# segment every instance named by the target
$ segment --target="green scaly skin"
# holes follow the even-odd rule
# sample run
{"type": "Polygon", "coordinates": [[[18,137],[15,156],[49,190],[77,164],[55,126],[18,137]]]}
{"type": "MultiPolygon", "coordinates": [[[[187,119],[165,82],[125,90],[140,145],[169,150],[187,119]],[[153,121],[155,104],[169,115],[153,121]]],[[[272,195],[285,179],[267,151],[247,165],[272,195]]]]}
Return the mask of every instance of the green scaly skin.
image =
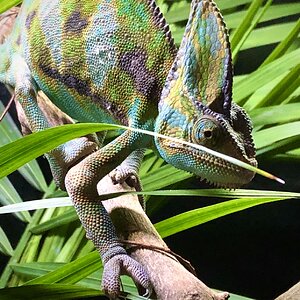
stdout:
{"type": "MultiPolygon", "coordinates": [[[[226,29],[221,15],[211,0],[193,1],[190,16],[182,43],[177,54],[169,29],[153,0],[52,1],[25,0],[10,38],[0,49],[0,81],[15,88],[16,97],[24,112],[24,117],[31,132],[39,131],[51,126],[36,101],[37,90],[42,90],[57,107],[78,122],[110,122],[150,130],[203,145],[256,166],[255,152],[251,136],[251,123],[246,113],[231,101],[232,79],[231,53],[226,29]]],[[[172,165],[193,173],[218,186],[225,187],[237,187],[250,181],[254,174],[203,152],[172,142],[125,130],[119,137],[102,148],[103,136],[91,138],[83,137],[64,144],[47,154],[54,178],[58,186],[66,189],[72,200],[89,239],[93,241],[101,256],[104,264],[102,287],[111,298],[116,298],[120,292],[119,275],[126,273],[150,293],[151,284],[147,273],[139,263],[130,258],[118,240],[110,219],[101,202],[97,202],[97,183],[109,172],[114,182],[122,182],[132,175],[136,176],[145,148],[156,146],[162,157],[172,165]]],[[[138,179],[135,184],[139,189],[138,179]]]]}

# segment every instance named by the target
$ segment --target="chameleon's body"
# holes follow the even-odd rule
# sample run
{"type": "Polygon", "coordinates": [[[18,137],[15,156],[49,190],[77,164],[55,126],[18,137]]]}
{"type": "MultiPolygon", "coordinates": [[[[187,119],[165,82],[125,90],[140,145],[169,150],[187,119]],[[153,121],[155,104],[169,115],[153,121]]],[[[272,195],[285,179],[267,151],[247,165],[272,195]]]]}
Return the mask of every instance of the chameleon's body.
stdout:
{"type": "MultiPolygon", "coordinates": [[[[40,131],[50,126],[36,103],[36,92],[41,89],[60,109],[79,122],[106,122],[122,124],[149,130],[200,144],[255,165],[255,153],[251,137],[251,125],[245,112],[236,105],[231,103],[232,73],[230,48],[226,29],[221,16],[211,0],[193,1],[192,10],[182,43],[177,54],[169,29],[153,0],[102,0],[92,1],[24,0],[13,34],[0,49],[0,81],[14,87],[17,99],[22,107],[31,131],[40,131]]],[[[150,282],[142,266],[130,258],[118,240],[110,220],[102,204],[95,201],[97,197],[96,185],[101,178],[120,165],[111,175],[115,181],[120,182],[136,172],[143,155],[143,148],[151,147],[155,144],[162,157],[168,162],[177,167],[193,173],[219,186],[226,187],[237,187],[252,180],[253,174],[201,151],[159,138],[154,139],[142,134],[126,131],[102,149],[100,140],[83,137],[60,146],[47,155],[57,184],[68,191],[87,234],[101,254],[105,267],[102,284],[107,293],[113,297],[118,294],[120,269],[129,274],[146,289],[150,289],[150,282]]]]}

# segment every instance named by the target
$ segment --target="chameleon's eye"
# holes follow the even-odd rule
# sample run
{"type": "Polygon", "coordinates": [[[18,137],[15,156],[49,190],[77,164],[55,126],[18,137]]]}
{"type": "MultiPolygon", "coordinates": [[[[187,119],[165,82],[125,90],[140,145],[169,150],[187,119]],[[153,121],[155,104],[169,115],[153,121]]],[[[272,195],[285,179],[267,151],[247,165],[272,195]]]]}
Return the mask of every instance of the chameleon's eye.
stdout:
{"type": "Polygon", "coordinates": [[[195,143],[203,145],[209,147],[213,147],[217,145],[220,140],[222,130],[220,125],[215,121],[210,118],[206,117],[202,117],[195,123],[192,132],[192,141],[195,143]]]}

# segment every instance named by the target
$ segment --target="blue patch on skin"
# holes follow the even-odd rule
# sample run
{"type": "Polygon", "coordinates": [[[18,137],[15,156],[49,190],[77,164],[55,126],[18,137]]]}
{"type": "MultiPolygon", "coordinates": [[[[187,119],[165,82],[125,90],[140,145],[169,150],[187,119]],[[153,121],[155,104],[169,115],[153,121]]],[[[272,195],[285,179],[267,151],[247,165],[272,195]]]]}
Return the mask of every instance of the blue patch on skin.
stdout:
{"type": "Polygon", "coordinates": [[[139,115],[139,111],[141,104],[141,99],[139,98],[135,98],[133,103],[130,107],[129,112],[128,110],[128,115],[129,119],[133,121],[133,124],[129,124],[134,127],[135,125],[139,125],[137,124],[135,124],[135,120],[139,115]]]}
{"type": "MultiPolygon", "coordinates": [[[[162,109],[159,114],[159,120],[157,121],[167,121],[169,129],[170,128],[174,128],[178,127],[183,129],[188,127],[188,121],[185,115],[181,114],[178,110],[173,108],[170,106],[166,104],[165,103],[162,109]]],[[[157,124],[158,126],[158,128],[156,128],[156,131],[159,132],[159,124],[157,124]]]]}
{"type": "Polygon", "coordinates": [[[148,22],[148,18],[147,14],[146,14],[144,9],[144,5],[138,5],[136,9],[136,13],[140,19],[144,22],[148,22]]]}
{"type": "Polygon", "coordinates": [[[210,13],[209,16],[209,18],[207,20],[207,26],[209,30],[210,42],[210,54],[211,54],[213,58],[216,58],[218,56],[218,52],[219,52],[222,46],[221,41],[220,43],[218,35],[219,31],[219,27],[214,13],[210,13]]]}
{"type": "Polygon", "coordinates": [[[113,43],[113,36],[118,28],[118,22],[115,17],[115,12],[109,3],[100,3],[98,7],[98,12],[93,15],[93,20],[91,20],[90,29],[87,35],[86,42],[86,56],[90,78],[94,81],[93,82],[97,87],[102,88],[104,85],[107,75],[110,71],[117,63],[116,50],[113,43]]]}

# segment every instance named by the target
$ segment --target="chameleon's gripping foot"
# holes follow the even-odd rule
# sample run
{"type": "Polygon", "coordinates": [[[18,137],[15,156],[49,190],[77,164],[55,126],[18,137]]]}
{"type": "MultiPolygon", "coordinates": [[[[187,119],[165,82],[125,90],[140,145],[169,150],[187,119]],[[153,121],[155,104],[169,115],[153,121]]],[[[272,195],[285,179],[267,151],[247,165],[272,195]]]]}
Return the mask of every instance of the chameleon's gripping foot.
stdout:
{"type": "Polygon", "coordinates": [[[146,291],[144,296],[149,297],[152,292],[152,286],[148,275],[144,268],[136,261],[130,257],[126,254],[120,254],[114,256],[108,260],[105,264],[103,273],[102,284],[102,288],[107,295],[112,299],[116,299],[120,292],[120,275],[127,275],[131,277],[137,285],[143,287],[146,291]]]}
{"type": "MultiPolygon", "coordinates": [[[[109,173],[109,176],[114,184],[122,184],[125,182],[131,187],[136,188],[134,189],[138,192],[142,191],[142,188],[140,180],[138,175],[136,171],[126,166],[126,167],[121,165],[119,166],[109,173]]],[[[143,210],[145,210],[146,206],[144,198],[142,195],[139,195],[138,198],[143,210]]]]}
{"type": "Polygon", "coordinates": [[[130,186],[136,188],[137,191],[140,191],[140,185],[137,172],[127,167],[121,165],[119,166],[109,173],[109,177],[110,177],[114,184],[121,184],[125,182],[130,186]]]}

